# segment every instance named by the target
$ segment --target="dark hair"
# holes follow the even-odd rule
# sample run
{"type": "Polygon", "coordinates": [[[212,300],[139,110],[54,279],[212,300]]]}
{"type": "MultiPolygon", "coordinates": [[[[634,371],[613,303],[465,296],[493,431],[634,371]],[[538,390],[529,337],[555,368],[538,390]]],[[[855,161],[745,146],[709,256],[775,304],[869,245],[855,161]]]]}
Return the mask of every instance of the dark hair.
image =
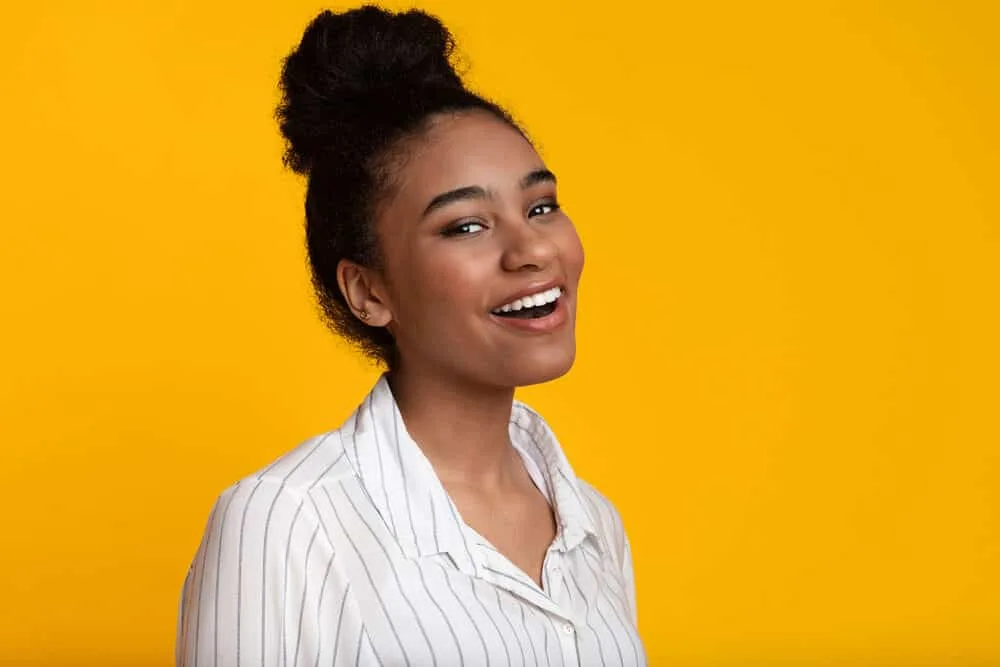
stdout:
{"type": "Polygon", "coordinates": [[[392,167],[408,139],[423,132],[435,114],[474,109],[488,111],[517,129],[517,125],[504,109],[467,89],[452,64],[454,39],[439,19],[417,10],[395,14],[371,5],[339,13],[323,11],[307,26],[300,43],[284,61],[280,84],[282,99],[276,112],[286,143],[284,164],[309,178],[305,203],[307,245],[313,285],[328,326],[392,369],[396,358],[395,342],[386,328],[365,325],[350,311],[337,283],[336,271],[339,261],[345,258],[365,266],[380,267],[381,260],[373,225],[376,207],[391,185],[392,167]]]}

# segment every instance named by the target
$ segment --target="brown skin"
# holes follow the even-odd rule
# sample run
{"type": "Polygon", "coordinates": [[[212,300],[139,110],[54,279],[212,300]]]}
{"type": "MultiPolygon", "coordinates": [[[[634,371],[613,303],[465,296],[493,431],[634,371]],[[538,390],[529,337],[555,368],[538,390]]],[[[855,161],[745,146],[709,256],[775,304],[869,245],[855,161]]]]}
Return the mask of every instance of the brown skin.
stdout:
{"type": "Polygon", "coordinates": [[[539,583],[544,556],[556,533],[552,509],[530,479],[509,438],[508,427],[515,387],[544,382],[565,375],[574,361],[576,292],[584,261],[583,250],[571,221],[555,204],[555,183],[544,181],[525,186],[524,177],[546,167],[532,145],[514,129],[487,113],[475,111],[437,116],[423,135],[407,143],[392,190],[381,204],[375,223],[384,265],[380,270],[343,260],[338,268],[339,286],[357,315],[366,310],[369,325],[388,327],[396,341],[400,360],[389,379],[408,431],[426,455],[466,522],[539,583]],[[490,311],[520,292],[555,280],[561,286],[568,319],[559,329],[545,333],[519,331],[497,321],[490,311]],[[448,203],[424,215],[429,203],[439,194],[475,185],[487,193],[448,203]]]}

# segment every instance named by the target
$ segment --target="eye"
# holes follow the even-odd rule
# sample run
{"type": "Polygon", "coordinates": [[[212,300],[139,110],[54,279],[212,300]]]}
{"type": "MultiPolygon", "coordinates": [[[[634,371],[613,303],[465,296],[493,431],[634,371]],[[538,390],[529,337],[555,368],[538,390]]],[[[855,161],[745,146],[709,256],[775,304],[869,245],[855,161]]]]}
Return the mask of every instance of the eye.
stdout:
{"type": "Polygon", "coordinates": [[[528,212],[528,217],[534,217],[540,215],[548,215],[560,209],[559,205],[554,199],[549,201],[540,203],[531,207],[528,212]]]}
{"type": "Polygon", "coordinates": [[[448,227],[442,231],[442,235],[448,237],[473,234],[474,233],[485,229],[485,225],[477,221],[471,221],[461,222],[455,225],[448,227]]]}

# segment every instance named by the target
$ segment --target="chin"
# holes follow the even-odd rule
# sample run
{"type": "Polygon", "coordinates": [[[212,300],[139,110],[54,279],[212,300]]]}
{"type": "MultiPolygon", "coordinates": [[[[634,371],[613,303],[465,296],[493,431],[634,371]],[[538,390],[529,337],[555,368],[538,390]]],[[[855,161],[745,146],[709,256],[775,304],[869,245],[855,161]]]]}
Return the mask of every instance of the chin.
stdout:
{"type": "Polygon", "coordinates": [[[523,386],[537,385],[557,379],[567,374],[572,367],[575,357],[575,347],[567,350],[552,351],[546,354],[539,354],[517,359],[508,358],[504,363],[504,374],[509,380],[508,384],[516,387],[523,386]]]}

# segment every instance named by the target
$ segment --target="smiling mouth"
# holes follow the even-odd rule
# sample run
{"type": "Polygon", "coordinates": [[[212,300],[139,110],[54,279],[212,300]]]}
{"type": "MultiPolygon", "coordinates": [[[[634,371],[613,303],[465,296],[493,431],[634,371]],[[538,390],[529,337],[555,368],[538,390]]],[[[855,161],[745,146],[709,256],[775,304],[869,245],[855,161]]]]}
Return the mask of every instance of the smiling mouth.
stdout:
{"type": "Polygon", "coordinates": [[[511,303],[495,309],[491,312],[494,316],[512,319],[535,319],[547,316],[555,311],[562,295],[562,288],[556,287],[534,295],[516,300],[511,303]]]}
{"type": "Polygon", "coordinates": [[[531,319],[544,317],[555,311],[558,301],[555,301],[550,303],[539,306],[529,307],[514,311],[512,310],[508,312],[494,311],[493,314],[498,317],[502,317],[512,319],[531,319]]]}

